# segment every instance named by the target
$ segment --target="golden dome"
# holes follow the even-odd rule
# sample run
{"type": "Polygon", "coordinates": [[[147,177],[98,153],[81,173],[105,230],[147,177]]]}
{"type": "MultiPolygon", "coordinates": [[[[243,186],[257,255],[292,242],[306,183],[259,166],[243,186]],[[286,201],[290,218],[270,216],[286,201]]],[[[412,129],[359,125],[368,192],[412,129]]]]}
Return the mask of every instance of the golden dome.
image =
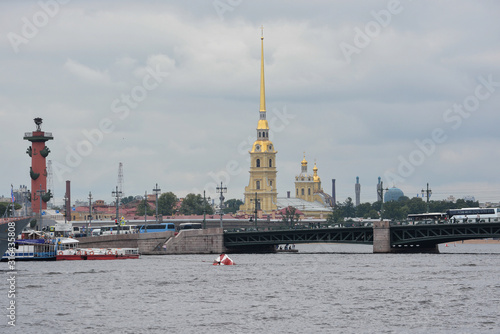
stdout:
{"type": "Polygon", "coordinates": [[[305,158],[305,154],[304,152],[304,157],[301,163],[303,167],[304,166],[307,166],[307,160],[305,158]]]}
{"type": "Polygon", "coordinates": [[[318,169],[316,165],[316,162],[313,169],[314,174],[313,177],[313,181],[318,182],[320,181],[320,179],[318,175],[317,174],[318,169]]]}

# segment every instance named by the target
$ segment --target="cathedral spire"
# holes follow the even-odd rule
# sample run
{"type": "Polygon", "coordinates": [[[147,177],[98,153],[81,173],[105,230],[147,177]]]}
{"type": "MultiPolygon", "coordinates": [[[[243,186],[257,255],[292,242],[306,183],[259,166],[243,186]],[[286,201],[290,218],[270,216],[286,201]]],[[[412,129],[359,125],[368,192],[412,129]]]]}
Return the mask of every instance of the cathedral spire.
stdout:
{"type": "Polygon", "coordinates": [[[257,128],[257,136],[258,140],[269,140],[269,127],[268,123],[266,119],[265,92],[264,69],[264,60],[263,41],[264,37],[263,36],[263,26],[261,26],[261,72],[260,95],[260,105],[259,120],[257,128]]]}
{"type": "Polygon", "coordinates": [[[264,40],[263,33],[263,26],[261,26],[261,73],[260,94],[260,112],[266,112],[265,99],[265,89],[264,70],[264,53],[263,38],[264,40]]]}

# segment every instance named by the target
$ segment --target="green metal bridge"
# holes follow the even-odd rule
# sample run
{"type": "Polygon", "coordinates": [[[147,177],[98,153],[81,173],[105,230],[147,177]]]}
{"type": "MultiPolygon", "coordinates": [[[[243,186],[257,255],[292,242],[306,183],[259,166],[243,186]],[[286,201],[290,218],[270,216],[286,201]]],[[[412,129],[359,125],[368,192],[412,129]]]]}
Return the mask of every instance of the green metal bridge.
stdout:
{"type": "MultiPolygon", "coordinates": [[[[342,227],[337,228],[290,229],[286,230],[259,231],[247,232],[224,232],[224,246],[230,250],[237,252],[260,252],[273,251],[276,245],[283,244],[318,243],[374,244],[374,227],[342,227]]],[[[407,225],[390,225],[390,244],[393,252],[413,250],[417,252],[426,249],[436,249],[437,245],[441,243],[472,239],[493,238],[500,238],[500,222],[494,223],[445,224],[407,225]]]]}

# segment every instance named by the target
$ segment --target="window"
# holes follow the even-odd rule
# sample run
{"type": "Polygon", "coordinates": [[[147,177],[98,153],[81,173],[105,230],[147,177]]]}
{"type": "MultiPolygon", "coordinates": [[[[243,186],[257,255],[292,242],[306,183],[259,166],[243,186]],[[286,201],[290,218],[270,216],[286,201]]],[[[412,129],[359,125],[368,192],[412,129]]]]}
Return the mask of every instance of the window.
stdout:
{"type": "Polygon", "coordinates": [[[299,194],[299,190],[297,187],[296,192],[296,196],[300,195],[299,194]]]}
{"type": "Polygon", "coordinates": [[[304,195],[304,189],[302,187],[301,191],[301,195],[304,195]]]}
{"type": "Polygon", "coordinates": [[[308,188],[308,195],[311,195],[311,190],[312,189],[308,188]]]}
{"type": "Polygon", "coordinates": [[[256,189],[260,189],[260,181],[256,181],[256,189]]]}
{"type": "Polygon", "coordinates": [[[257,159],[256,162],[256,167],[260,167],[260,159],[257,159]]]}
{"type": "Polygon", "coordinates": [[[273,183],[272,179],[270,182],[270,186],[272,187],[273,183]]]}
{"type": "Polygon", "coordinates": [[[272,167],[272,159],[269,159],[269,167],[272,167]]]}

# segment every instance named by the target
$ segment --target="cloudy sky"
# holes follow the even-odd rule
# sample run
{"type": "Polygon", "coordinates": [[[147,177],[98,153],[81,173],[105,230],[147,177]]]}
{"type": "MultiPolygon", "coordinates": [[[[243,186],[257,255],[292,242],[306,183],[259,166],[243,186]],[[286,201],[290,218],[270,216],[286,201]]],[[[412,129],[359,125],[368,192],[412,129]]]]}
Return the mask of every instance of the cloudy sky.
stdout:
{"type": "Polygon", "coordinates": [[[279,197],[294,189],[294,176],[300,173],[300,162],[305,151],[310,173],[316,160],[324,190],[331,194],[331,179],[336,179],[338,201],[354,196],[355,176],[360,176],[362,202],[375,201],[377,177],[381,176],[385,186],[401,188],[411,198],[429,183],[434,199],[471,195],[481,201],[500,201],[499,151],[500,99],[500,3],[496,1],[259,1],[237,0],[179,1],[37,1],[0,1],[0,92],[1,140],[0,195],[9,196],[10,185],[30,184],[28,142],[23,140],[24,133],[36,129],[32,118],[43,117],[42,129],[53,133],[54,139],[50,143],[55,199],[61,203],[66,179],[72,181],[72,199],[86,199],[90,190],[95,199],[112,200],[111,192],[117,185],[119,162],[123,162],[125,196],[151,193],[157,182],[162,191],[171,191],[181,197],[189,193],[207,191],[207,196],[217,197],[214,187],[222,181],[228,188],[227,198],[243,198],[244,187],[248,185],[249,153],[259,116],[260,26],[264,25],[266,96],[268,116],[277,155],[279,197]]]}

